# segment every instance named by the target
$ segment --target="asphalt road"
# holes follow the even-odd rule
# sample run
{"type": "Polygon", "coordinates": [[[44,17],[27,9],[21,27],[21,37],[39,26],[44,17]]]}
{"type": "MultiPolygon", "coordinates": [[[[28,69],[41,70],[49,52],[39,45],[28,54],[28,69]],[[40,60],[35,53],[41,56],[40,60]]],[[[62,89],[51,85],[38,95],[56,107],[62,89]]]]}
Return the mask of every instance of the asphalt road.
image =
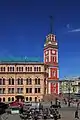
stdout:
{"type": "MultiPolygon", "coordinates": [[[[75,120],[74,116],[76,109],[76,107],[69,107],[65,106],[67,107],[63,107],[59,109],[59,111],[61,115],[61,119],[59,120],[75,120]]],[[[17,115],[7,115],[6,113],[2,115],[1,114],[0,120],[21,120],[20,116],[16,114],[17,115]]],[[[49,104],[45,104],[47,105],[44,105],[44,107],[49,107],[49,104]]],[[[79,111],[79,117],[80,115],[80,109],[79,111]]],[[[50,120],[51,120],[51,119],[50,118],[50,120]]]]}

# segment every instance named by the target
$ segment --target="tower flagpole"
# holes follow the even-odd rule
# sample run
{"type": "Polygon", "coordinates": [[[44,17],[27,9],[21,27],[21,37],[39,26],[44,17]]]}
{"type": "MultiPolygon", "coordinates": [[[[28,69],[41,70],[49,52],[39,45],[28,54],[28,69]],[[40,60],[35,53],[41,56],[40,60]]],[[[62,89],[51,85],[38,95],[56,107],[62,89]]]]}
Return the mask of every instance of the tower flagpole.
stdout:
{"type": "Polygon", "coordinates": [[[54,32],[53,31],[53,16],[50,16],[50,33],[54,32]]]}

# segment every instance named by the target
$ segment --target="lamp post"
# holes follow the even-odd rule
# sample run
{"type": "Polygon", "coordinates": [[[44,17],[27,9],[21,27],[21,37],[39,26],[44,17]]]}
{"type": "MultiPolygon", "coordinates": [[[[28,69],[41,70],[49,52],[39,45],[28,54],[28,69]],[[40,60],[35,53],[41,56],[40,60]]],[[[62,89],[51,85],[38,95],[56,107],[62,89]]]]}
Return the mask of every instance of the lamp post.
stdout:
{"type": "Polygon", "coordinates": [[[70,103],[71,93],[71,81],[69,79],[68,84],[68,107],[70,107],[70,103]]]}

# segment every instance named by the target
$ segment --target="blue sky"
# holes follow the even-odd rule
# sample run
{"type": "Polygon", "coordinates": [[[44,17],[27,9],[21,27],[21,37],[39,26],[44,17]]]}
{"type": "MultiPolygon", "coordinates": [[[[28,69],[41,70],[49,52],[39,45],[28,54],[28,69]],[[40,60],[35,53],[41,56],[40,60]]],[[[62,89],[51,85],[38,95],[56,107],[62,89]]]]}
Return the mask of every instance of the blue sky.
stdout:
{"type": "Polygon", "coordinates": [[[60,74],[60,78],[64,77],[65,76],[73,76],[80,75],[80,14],[80,0],[33,0],[1,0],[0,3],[0,56],[1,58],[5,56],[6,57],[21,57],[25,56],[30,57],[40,57],[42,60],[43,56],[43,47],[45,40],[45,36],[49,33],[50,29],[49,26],[50,22],[49,17],[51,14],[54,18],[53,31],[56,35],[59,45],[59,58],[60,74]]]}

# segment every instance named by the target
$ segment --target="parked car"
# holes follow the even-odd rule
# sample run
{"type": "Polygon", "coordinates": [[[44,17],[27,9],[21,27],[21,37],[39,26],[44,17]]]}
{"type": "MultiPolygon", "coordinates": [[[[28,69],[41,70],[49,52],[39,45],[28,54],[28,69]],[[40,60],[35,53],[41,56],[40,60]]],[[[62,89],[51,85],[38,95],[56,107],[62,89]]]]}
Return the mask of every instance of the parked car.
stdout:
{"type": "Polygon", "coordinates": [[[5,111],[8,107],[8,104],[6,104],[2,102],[0,102],[0,114],[5,113],[5,111]]]}

